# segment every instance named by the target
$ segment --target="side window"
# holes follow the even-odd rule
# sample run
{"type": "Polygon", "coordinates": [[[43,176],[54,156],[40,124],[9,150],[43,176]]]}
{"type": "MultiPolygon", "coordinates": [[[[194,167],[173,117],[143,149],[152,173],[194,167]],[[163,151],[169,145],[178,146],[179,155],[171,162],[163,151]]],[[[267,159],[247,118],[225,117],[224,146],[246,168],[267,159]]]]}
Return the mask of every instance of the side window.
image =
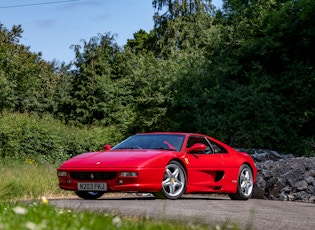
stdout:
{"type": "Polygon", "coordinates": [[[227,150],[223,147],[217,143],[213,141],[209,140],[210,144],[211,143],[214,153],[227,153],[227,150]]]}
{"type": "Polygon", "coordinates": [[[210,144],[207,140],[206,138],[201,137],[197,137],[191,136],[193,137],[189,137],[187,144],[186,148],[187,147],[188,148],[192,146],[197,143],[205,144],[206,146],[206,150],[202,152],[195,152],[198,154],[209,154],[213,153],[213,152],[212,148],[210,144]]]}

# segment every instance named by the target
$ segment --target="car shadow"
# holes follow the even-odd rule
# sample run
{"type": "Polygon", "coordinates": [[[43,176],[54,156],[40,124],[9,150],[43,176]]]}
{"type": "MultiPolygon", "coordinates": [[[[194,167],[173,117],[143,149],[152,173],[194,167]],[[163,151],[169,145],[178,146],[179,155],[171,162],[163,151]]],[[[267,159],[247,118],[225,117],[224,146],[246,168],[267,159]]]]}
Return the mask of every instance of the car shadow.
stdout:
{"type": "MultiPolygon", "coordinates": [[[[172,201],[174,200],[166,199],[160,199],[153,196],[153,194],[149,193],[105,193],[103,196],[96,200],[149,200],[159,200],[172,201]]],[[[221,194],[186,194],[181,197],[181,198],[175,200],[230,200],[230,199],[227,195],[221,194]]],[[[55,200],[84,200],[74,195],[73,196],[59,197],[51,197],[48,199],[52,201],[55,200]]]]}
{"type": "MultiPolygon", "coordinates": [[[[105,195],[102,197],[97,200],[171,200],[169,199],[160,199],[155,197],[151,194],[129,194],[131,195],[126,194],[128,195],[118,196],[111,196],[105,195]]],[[[180,198],[175,200],[230,200],[230,198],[226,195],[218,194],[220,195],[206,194],[186,194],[188,195],[184,195],[180,198]]]]}

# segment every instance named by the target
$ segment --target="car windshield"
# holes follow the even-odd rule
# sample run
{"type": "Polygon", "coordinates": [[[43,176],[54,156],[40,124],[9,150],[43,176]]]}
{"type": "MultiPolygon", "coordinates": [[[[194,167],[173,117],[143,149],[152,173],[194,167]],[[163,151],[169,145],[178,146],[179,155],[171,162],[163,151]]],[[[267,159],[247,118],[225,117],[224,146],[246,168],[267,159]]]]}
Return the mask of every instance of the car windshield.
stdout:
{"type": "Polygon", "coordinates": [[[112,148],[113,149],[163,149],[167,150],[180,151],[181,148],[184,141],[185,137],[184,135],[176,134],[138,134],[128,138],[122,142],[112,148]]]}

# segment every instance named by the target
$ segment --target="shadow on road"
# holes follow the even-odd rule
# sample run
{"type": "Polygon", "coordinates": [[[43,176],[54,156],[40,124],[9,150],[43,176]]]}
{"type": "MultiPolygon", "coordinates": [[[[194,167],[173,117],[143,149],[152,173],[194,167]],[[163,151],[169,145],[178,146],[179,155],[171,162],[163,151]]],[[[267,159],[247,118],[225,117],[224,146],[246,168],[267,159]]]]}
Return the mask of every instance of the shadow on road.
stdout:
{"type": "MultiPolygon", "coordinates": [[[[97,200],[162,200],[164,199],[158,199],[154,197],[151,193],[108,193],[106,194],[105,194],[100,198],[97,200]]],[[[184,195],[179,199],[176,200],[230,200],[230,199],[227,195],[219,194],[189,194],[188,195],[184,195]]],[[[74,196],[70,196],[72,197],[56,198],[50,198],[50,200],[58,200],[62,199],[67,200],[82,200],[81,198],[74,196]]],[[[170,199],[166,199],[164,200],[169,200],[170,199]]]]}

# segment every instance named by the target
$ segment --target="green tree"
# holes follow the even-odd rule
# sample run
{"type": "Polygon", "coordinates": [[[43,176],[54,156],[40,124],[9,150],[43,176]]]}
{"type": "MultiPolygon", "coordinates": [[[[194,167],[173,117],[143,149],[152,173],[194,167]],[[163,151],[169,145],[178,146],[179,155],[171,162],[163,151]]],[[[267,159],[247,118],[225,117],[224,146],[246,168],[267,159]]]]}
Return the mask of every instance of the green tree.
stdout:
{"type": "Polygon", "coordinates": [[[203,42],[204,31],[209,29],[212,24],[212,16],[214,13],[214,7],[211,3],[211,1],[205,0],[198,0],[180,1],[176,0],[172,1],[160,0],[154,0],[152,3],[155,10],[157,11],[154,16],[155,29],[154,30],[156,37],[156,52],[159,56],[164,58],[171,54],[180,50],[193,48],[197,49],[203,42]]]}
{"type": "Polygon", "coordinates": [[[25,112],[52,112],[53,108],[52,104],[54,91],[56,84],[52,66],[51,64],[43,60],[40,53],[33,53],[29,51],[29,47],[19,44],[19,41],[22,36],[23,31],[21,26],[13,26],[11,30],[6,29],[1,23],[0,25],[0,32],[1,36],[0,45],[0,86],[1,96],[0,109],[3,110],[25,112]]]}
{"type": "Polygon", "coordinates": [[[111,63],[119,49],[115,43],[114,45],[114,37],[109,34],[104,35],[100,34],[98,36],[91,38],[88,42],[82,39],[83,47],[79,45],[74,45],[73,47],[76,57],[74,64],[76,68],[73,71],[73,76],[71,98],[71,102],[68,106],[71,108],[70,117],[71,120],[77,121],[83,124],[92,124],[94,120],[101,120],[105,118],[108,113],[106,105],[112,86],[111,74],[112,70],[111,63]]]}
{"type": "Polygon", "coordinates": [[[201,12],[212,13],[214,6],[210,3],[213,1],[209,0],[157,0],[153,0],[152,2],[153,8],[157,11],[154,16],[155,23],[155,27],[158,27],[162,25],[164,21],[171,20],[173,20],[180,17],[193,16],[198,14],[201,12]],[[165,13],[160,14],[157,12],[163,12],[165,13]]]}
{"type": "Polygon", "coordinates": [[[100,34],[96,37],[91,38],[89,42],[83,40],[83,47],[77,45],[73,47],[76,53],[75,68],[73,71],[73,78],[71,82],[72,87],[69,104],[64,104],[64,107],[70,107],[70,112],[69,121],[76,122],[83,124],[89,124],[116,125],[125,127],[128,123],[131,116],[132,97],[131,89],[133,86],[129,77],[130,73],[134,67],[133,58],[134,54],[130,52],[123,52],[116,42],[114,37],[108,33],[104,35],[100,34]]]}
{"type": "Polygon", "coordinates": [[[136,59],[136,64],[137,64],[132,73],[131,78],[133,86],[133,107],[134,115],[132,120],[128,129],[128,133],[131,133],[147,131],[154,131],[163,130],[168,128],[169,120],[166,116],[167,110],[170,104],[172,88],[170,88],[172,82],[176,80],[176,72],[178,67],[174,61],[170,60],[161,60],[150,54],[142,56],[138,56],[136,59]]]}
{"type": "Polygon", "coordinates": [[[152,30],[148,33],[145,31],[141,29],[139,31],[133,34],[134,39],[129,39],[128,38],[127,43],[124,48],[126,49],[130,49],[133,53],[137,54],[141,54],[151,52],[149,51],[154,52],[155,49],[154,48],[156,41],[154,30],[152,30]]]}
{"type": "Polygon", "coordinates": [[[251,1],[246,4],[236,5],[241,1],[224,1],[237,4],[229,8],[222,23],[224,29],[220,33],[223,39],[215,49],[208,48],[210,52],[206,55],[213,60],[211,66],[212,72],[221,79],[220,87],[224,89],[224,102],[221,107],[229,109],[227,113],[223,113],[222,120],[226,121],[227,125],[222,126],[221,131],[226,127],[230,127],[231,131],[225,130],[234,145],[276,148],[285,151],[300,151],[300,154],[304,154],[305,141],[314,128],[314,96],[314,75],[313,71],[314,55],[314,28],[310,25],[314,25],[314,17],[311,13],[314,9],[314,1],[301,0],[299,1],[270,1],[262,3],[261,1],[251,1]],[[295,145],[287,145],[288,142],[295,145]]]}

